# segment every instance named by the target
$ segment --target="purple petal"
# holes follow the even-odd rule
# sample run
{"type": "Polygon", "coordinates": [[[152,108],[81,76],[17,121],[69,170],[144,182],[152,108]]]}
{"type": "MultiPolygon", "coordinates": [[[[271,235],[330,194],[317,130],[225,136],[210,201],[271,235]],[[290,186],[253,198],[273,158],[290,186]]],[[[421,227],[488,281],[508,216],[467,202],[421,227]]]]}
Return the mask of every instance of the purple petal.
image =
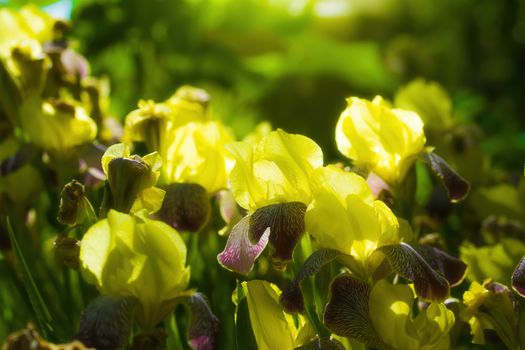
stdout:
{"type": "Polygon", "coordinates": [[[255,261],[262,252],[268,243],[271,228],[267,227],[263,234],[259,240],[255,245],[251,243],[248,235],[250,224],[250,217],[248,214],[238,222],[233,228],[228,238],[225,248],[217,257],[219,263],[227,269],[246,275],[253,269],[254,263],[255,261]]]}

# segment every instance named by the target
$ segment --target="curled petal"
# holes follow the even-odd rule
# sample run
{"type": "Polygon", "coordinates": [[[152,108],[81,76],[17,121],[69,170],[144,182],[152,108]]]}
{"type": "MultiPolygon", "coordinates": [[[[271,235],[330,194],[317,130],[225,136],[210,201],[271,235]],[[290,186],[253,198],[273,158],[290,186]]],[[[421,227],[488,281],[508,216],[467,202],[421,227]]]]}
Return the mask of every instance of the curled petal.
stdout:
{"type": "Polygon", "coordinates": [[[191,314],[188,329],[189,341],[188,341],[191,347],[196,350],[212,350],[216,348],[216,339],[219,329],[219,321],[212,311],[205,296],[200,293],[194,293],[193,295],[189,296],[186,302],[189,308],[191,314]]]}
{"type": "Polygon", "coordinates": [[[426,300],[436,301],[440,301],[445,299],[449,292],[449,284],[447,279],[433,269],[417,251],[409,245],[404,243],[383,246],[377,249],[386,255],[394,271],[403,277],[412,281],[417,295],[426,300]]]}
{"type": "Polygon", "coordinates": [[[233,228],[228,238],[225,248],[217,257],[219,263],[227,269],[232,270],[246,276],[253,268],[255,261],[262,252],[268,243],[270,232],[270,227],[266,228],[256,244],[252,244],[248,236],[248,233],[250,225],[250,216],[244,216],[233,228]]]}
{"type": "Polygon", "coordinates": [[[433,269],[441,273],[448,281],[451,287],[458,285],[462,282],[466,275],[467,265],[461,260],[452,256],[437,248],[427,245],[419,245],[414,248],[424,259],[431,267],[433,269]]]}
{"type": "Polygon", "coordinates": [[[525,297],[525,256],[524,256],[516,267],[512,275],[512,287],[520,296],[525,297]]]}
{"type": "Polygon", "coordinates": [[[447,189],[450,201],[454,203],[461,201],[467,196],[470,190],[470,183],[462,177],[453,169],[450,166],[445,160],[433,152],[423,154],[424,159],[442,182],[446,189],[447,189]]]}
{"type": "Polygon", "coordinates": [[[279,270],[284,269],[287,263],[291,261],[294,248],[300,240],[305,231],[305,224],[304,217],[306,209],[306,205],[301,202],[290,202],[270,205],[260,208],[253,213],[250,218],[249,229],[249,237],[252,242],[258,242],[269,226],[271,233],[269,238],[270,248],[270,258],[275,268],[279,270]]]}

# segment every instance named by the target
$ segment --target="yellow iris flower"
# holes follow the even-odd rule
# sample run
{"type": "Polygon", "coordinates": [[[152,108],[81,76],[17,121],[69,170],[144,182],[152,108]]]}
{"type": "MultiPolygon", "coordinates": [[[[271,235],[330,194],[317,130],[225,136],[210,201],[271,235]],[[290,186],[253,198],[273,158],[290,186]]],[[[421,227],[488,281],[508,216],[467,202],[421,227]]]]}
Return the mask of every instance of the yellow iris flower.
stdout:
{"type": "Polygon", "coordinates": [[[163,172],[167,183],[197,183],[206,189],[208,193],[214,193],[228,186],[229,161],[224,145],[234,140],[228,129],[218,121],[209,121],[207,122],[189,122],[181,126],[171,128],[166,132],[159,151],[163,161],[163,172]]]}
{"type": "Polygon", "coordinates": [[[7,8],[0,9],[0,23],[3,23],[0,27],[0,51],[1,51],[15,43],[25,40],[34,39],[41,43],[52,39],[53,31],[53,26],[55,21],[51,16],[44,12],[34,5],[26,5],[18,11],[7,8]]]}
{"type": "Polygon", "coordinates": [[[392,109],[380,96],[376,96],[371,102],[357,97],[347,98],[348,106],[339,118],[336,128],[336,140],[339,151],[347,157],[353,160],[354,164],[372,171],[392,185],[397,185],[404,177],[418,154],[423,151],[426,140],[423,130],[423,123],[421,119],[416,113],[399,109],[392,109]]]}
{"type": "Polygon", "coordinates": [[[101,294],[122,297],[135,297],[139,302],[139,307],[137,311],[136,318],[140,325],[147,330],[152,329],[167,316],[172,312],[177,302],[177,298],[184,294],[189,282],[190,274],[190,268],[186,266],[186,247],[178,232],[163,222],[151,220],[146,217],[137,217],[111,210],[107,218],[98,222],[87,231],[82,240],[80,250],[81,271],[84,278],[89,282],[97,286],[101,294]]]}
{"type": "Polygon", "coordinates": [[[240,206],[250,211],[254,211],[261,207],[272,204],[297,201],[307,205],[311,202],[310,177],[315,169],[323,165],[323,156],[321,148],[312,140],[302,135],[291,134],[279,129],[266,134],[256,145],[250,142],[237,142],[227,145],[228,149],[237,161],[230,174],[230,183],[234,197],[240,206]]]}
{"type": "Polygon", "coordinates": [[[345,254],[354,256],[359,261],[364,262],[380,245],[398,243],[400,240],[398,231],[399,225],[397,218],[383,202],[375,199],[365,179],[354,173],[346,172],[334,166],[327,166],[315,170],[311,177],[313,200],[305,214],[306,229],[315,239],[320,247],[325,248],[335,249],[345,254]]]}
{"type": "Polygon", "coordinates": [[[96,137],[97,131],[96,123],[88,116],[83,107],[71,103],[60,101],[43,101],[35,97],[24,101],[20,110],[20,120],[22,128],[26,131],[29,137],[34,144],[46,150],[59,153],[67,151],[74,147],[91,141],[96,137]]]}

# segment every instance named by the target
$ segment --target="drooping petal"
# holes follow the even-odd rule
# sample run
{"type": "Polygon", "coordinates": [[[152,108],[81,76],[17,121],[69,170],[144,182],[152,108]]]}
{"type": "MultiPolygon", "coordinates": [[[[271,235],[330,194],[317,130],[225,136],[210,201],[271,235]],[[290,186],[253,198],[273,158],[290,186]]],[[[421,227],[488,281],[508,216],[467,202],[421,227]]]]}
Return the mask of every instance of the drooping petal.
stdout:
{"type": "Polygon", "coordinates": [[[132,330],[134,313],[137,306],[137,300],[133,298],[126,298],[110,296],[99,296],[89,304],[82,313],[80,320],[79,331],[73,338],[79,340],[86,346],[95,348],[99,350],[108,350],[121,349],[126,345],[132,330]]]}
{"type": "Polygon", "coordinates": [[[290,202],[286,203],[276,204],[266,206],[258,209],[250,216],[249,231],[249,237],[252,242],[258,242],[269,227],[270,229],[270,234],[269,238],[270,248],[269,256],[273,264],[276,269],[284,269],[291,260],[294,249],[305,232],[305,228],[304,217],[306,209],[306,205],[301,202],[290,202]]]}
{"type": "Polygon", "coordinates": [[[369,310],[369,301],[371,288],[368,284],[357,279],[349,275],[343,275],[335,278],[332,282],[330,288],[330,299],[326,307],[324,314],[324,322],[329,330],[338,335],[354,339],[376,348],[382,348],[382,342],[377,335],[371,320],[369,310]]]}
{"type": "Polygon", "coordinates": [[[271,230],[268,226],[256,244],[252,244],[249,238],[250,217],[245,215],[233,228],[228,238],[225,248],[217,257],[220,264],[224,267],[244,275],[247,275],[253,268],[255,261],[262,252],[268,243],[271,230]]]}
{"type": "Polygon", "coordinates": [[[433,171],[443,183],[448,193],[450,201],[454,203],[461,201],[466,198],[470,190],[470,183],[453,170],[448,163],[434,152],[433,152],[423,154],[423,159],[428,163],[433,171]]]}
{"type": "Polygon", "coordinates": [[[459,259],[454,257],[439,249],[428,245],[416,245],[414,248],[430,266],[433,269],[445,277],[449,283],[450,287],[454,287],[462,282],[466,275],[467,265],[459,259]]]}
{"type": "Polygon", "coordinates": [[[393,245],[386,245],[377,249],[386,256],[394,271],[403,277],[412,281],[416,292],[418,296],[426,300],[441,301],[445,299],[449,292],[449,283],[442,275],[434,270],[414,248],[404,243],[393,245]]]}

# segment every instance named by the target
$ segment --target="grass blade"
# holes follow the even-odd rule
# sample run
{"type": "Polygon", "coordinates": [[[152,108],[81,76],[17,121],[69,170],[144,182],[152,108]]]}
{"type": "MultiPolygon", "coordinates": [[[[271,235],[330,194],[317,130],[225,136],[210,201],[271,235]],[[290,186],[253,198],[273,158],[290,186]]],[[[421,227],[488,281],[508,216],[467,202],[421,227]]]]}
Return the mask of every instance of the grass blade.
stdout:
{"type": "Polygon", "coordinates": [[[31,303],[40,331],[44,338],[49,339],[49,332],[54,332],[51,323],[52,318],[44,301],[37,287],[23,254],[13,230],[9,217],[7,219],[7,228],[11,243],[16,259],[22,270],[22,280],[31,303]]]}

